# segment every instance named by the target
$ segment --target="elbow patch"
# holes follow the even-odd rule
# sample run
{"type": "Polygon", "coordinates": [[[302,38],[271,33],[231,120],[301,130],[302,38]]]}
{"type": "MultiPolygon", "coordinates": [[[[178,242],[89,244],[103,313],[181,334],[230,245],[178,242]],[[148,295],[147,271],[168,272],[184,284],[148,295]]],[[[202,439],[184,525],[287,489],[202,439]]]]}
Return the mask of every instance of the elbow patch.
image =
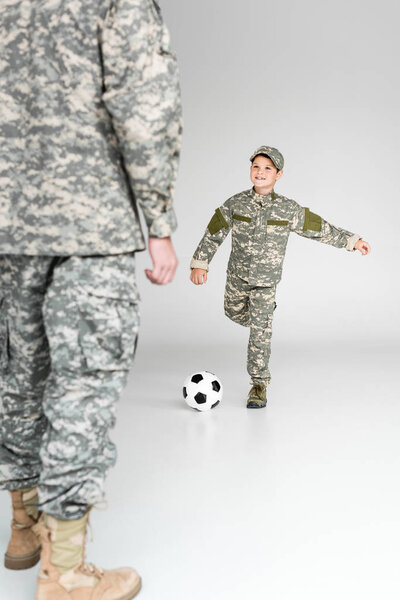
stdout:
{"type": "Polygon", "coordinates": [[[223,228],[229,228],[229,225],[223,216],[219,208],[215,210],[215,213],[211,219],[208,225],[208,230],[211,235],[215,234],[223,228]]]}
{"type": "Polygon", "coordinates": [[[320,216],[310,211],[309,208],[305,208],[305,215],[304,220],[303,231],[311,230],[312,231],[320,232],[322,228],[322,220],[320,216]]]}

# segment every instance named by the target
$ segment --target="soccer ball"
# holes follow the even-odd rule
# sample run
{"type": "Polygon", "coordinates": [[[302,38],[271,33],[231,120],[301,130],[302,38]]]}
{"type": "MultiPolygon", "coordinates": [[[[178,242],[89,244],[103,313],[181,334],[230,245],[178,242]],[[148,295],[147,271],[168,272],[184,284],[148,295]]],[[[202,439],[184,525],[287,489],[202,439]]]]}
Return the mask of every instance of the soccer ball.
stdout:
{"type": "Polygon", "coordinates": [[[192,374],[185,380],[183,388],[183,395],[186,402],[190,407],[202,411],[206,411],[218,405],[222,398],[223,392],[223,387],[219,378],[215,375],[207,371],[201,371],[192,374]]]}

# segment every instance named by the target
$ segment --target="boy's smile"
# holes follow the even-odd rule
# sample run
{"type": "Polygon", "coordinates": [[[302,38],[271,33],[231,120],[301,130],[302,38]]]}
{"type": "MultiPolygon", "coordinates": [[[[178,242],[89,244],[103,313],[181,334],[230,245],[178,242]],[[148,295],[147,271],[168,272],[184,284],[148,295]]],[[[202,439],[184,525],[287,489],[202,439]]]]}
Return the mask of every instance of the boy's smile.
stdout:
{"type": "Polygon", "coordinates": [[[275,183],[283,175],[283,170],[278,171],[271,159],[259,154],[253,161],[250,170],[250,178],[254,186],[256,193],[263,195],[268,195],[273,190],[275,183]]]}

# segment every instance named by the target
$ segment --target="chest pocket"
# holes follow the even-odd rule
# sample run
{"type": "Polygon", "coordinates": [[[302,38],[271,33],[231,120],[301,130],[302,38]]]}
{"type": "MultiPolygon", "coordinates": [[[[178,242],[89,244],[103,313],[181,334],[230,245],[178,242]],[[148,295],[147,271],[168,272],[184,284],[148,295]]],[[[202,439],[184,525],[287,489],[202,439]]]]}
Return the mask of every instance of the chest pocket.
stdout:
{"type": "Polygon", "coordinates": [[[270,226],[288,226],[289,223],[288,220],[276,220],[270,219],[272,220],[267,220],[267,225],[270,226]]]}
{"type": "Polygon", "coordinates": [[[253,220],[249,217],[236,214],[233,214],[233,219],[235,219],[235,220],[249,223],[253,220]]]}

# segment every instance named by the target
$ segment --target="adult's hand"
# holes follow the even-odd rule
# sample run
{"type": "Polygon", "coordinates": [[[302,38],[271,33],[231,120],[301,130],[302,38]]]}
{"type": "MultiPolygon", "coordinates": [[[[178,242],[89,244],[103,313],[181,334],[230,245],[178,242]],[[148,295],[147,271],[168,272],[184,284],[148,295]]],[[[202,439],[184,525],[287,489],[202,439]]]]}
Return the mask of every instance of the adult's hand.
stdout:
{"type": "Polygon", "coordinates": [[[165,238],[148,238],[148,248],[153,264],[153,269],[145,269],[145,273],[147,277],[153,284],[164,285],[171,282],[174,278],[178,262],[170,236],[165,238]]]}

